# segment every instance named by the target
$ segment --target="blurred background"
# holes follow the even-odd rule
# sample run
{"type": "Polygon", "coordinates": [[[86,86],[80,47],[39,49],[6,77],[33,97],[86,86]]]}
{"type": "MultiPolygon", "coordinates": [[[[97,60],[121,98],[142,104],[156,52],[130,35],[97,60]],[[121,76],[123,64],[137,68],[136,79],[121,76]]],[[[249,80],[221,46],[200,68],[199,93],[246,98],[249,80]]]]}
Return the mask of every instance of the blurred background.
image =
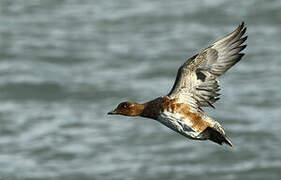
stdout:
{"type": "Polygon", "coordinates": [[[281,96],[280,92],[281,64],[280,54],[281,40],[281,0],[239,0],[235,1],[215,0],[178,0],[174,1],[166,0],[85,0],[81,1],[75,0],[0,0],[0,179],[9,180],[47,179],[58,180],[63,178],[84,180],[91,179],[112,180],[151,179],[212,179],[216,180],[269,179],[281,179],[281,157],[281,96]],[[149,119],[114,116],[107,116],[106,113],[114,108],[121,101],[128,100],[138,102],[144,102],[168,93],[173,84],[178,68],[186,59],[235,29],[244,20],[246,24],[248,37],[246,55],[242,61],[221,78],[222,98],[216,104],[216,110],[206,109],[211,116],[222,124],[236,147],[232,148],[217,145],[211,142],[192,141],[181,136],[160,124],[149,119]]]}

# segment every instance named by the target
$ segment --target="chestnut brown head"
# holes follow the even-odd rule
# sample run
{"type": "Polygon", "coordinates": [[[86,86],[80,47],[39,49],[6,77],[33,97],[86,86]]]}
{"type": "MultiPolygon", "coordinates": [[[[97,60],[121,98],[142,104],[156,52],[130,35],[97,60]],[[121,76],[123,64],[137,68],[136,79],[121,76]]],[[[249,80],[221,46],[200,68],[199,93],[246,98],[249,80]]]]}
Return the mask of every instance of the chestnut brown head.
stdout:
{"type": "Polygon", "coordinates": [[[141,115],[142,111],[143,113],[144,105],[130,102],[123,102],[119,104],[116,109],[110,112],[108,112],[108,115],[118,115],[133,116],[137,116],[141,115]]]}

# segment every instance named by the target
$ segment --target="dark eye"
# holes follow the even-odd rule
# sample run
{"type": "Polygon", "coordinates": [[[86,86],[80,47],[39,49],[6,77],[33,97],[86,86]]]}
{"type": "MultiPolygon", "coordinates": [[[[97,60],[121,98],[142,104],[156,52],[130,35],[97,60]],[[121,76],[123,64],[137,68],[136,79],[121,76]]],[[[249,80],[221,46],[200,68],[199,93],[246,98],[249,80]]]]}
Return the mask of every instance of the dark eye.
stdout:
{"type": "Polygon", "coordinates": [[[122,103],[122,108],[127,109],[128,107],[126,103],[124,103],[123,105],[122,103]]]}

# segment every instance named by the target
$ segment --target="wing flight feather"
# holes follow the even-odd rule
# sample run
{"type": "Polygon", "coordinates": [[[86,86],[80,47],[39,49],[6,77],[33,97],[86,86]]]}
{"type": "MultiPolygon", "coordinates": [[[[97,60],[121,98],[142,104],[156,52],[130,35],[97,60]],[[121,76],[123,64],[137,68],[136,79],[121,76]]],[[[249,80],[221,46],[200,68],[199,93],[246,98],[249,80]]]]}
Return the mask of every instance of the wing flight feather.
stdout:
{"type": "Polygon", "coordinates": [[[247,36],[244,35],[246,31],[246,27],[244,27],[244,22],[231,33],[214,43],[210,46],[194,56],[190,58],[179,68],[175,83],[174,83],[173,87],[168,96],[172,98],[180,98],[184,102],[200,108],[208,106],[214,108],[214,104],[219,98],[219,93],[220,88],[219,86],[218,77],[225,73],[226,71],[238,62],[239,62],[244,55],[241,51],[247,47],[243,43],[247,40],[247,36]]]}

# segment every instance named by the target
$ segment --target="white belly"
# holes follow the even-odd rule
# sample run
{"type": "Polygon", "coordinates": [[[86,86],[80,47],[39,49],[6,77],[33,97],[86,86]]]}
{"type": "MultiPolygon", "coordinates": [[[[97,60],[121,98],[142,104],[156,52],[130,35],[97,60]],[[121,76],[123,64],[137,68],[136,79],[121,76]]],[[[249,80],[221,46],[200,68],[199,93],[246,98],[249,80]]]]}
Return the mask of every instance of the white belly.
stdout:
{"type": "Polygon", "coordinates": [[[158,121],[171,129],[181,134],[186,137],[187,137],[191,139],[201,139],[198,132],[194,131],[191,127],[191,124],[189,119],[183,118],[180,114],[176,114],[165,111],[158,116],[157,121],[158,121]]]}

